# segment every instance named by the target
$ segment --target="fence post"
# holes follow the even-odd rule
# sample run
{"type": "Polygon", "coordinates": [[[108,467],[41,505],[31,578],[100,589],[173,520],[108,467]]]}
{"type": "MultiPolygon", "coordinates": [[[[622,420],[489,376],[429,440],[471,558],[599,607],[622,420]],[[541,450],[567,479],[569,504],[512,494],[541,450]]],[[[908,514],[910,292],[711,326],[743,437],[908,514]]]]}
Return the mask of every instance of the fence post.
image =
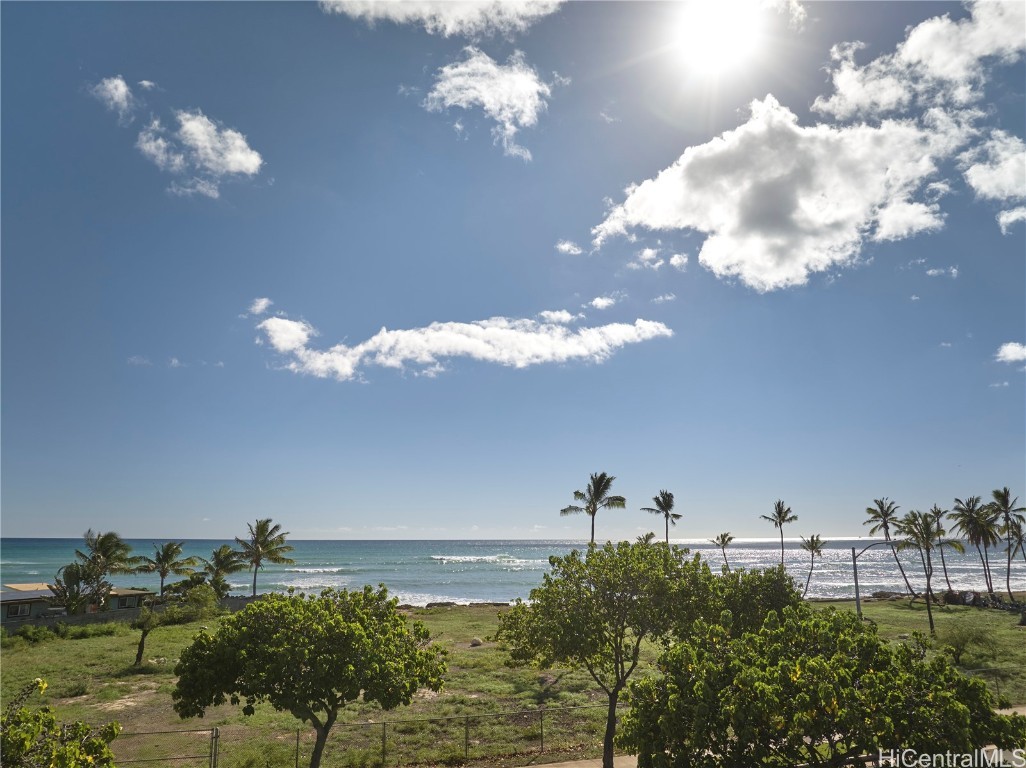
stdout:
{"type": "Polygon", "coordinates": [[[386,753],[387,725],[386,721],[382,720],[382,725],[381,750],[381,762],[382,768],[384,768],[385,764],[386,753]]]}
{"type": "Polygon", "coordinates": [[[211,730],[210,753],[210,768],[217,768],[219,747],[219,729],[215,727],[211,730]]]}
{"type": "Polygon", "coordinates": [[[469,716],[465,716],[465,731],[464,735],[465,747],[465,760],[469,760],[469,716]]]}
{"type": "Polygon", "coordinates": [[[296,730],[296,739],[295,762],[295,768],[299,768],[300,737],[300,730],[298,727],[296,730]]]}
{"type": "Polygon", "coordinates": [[[544,708],[539,709],[540,727],[540,752],[544,754],[544,708]]]}

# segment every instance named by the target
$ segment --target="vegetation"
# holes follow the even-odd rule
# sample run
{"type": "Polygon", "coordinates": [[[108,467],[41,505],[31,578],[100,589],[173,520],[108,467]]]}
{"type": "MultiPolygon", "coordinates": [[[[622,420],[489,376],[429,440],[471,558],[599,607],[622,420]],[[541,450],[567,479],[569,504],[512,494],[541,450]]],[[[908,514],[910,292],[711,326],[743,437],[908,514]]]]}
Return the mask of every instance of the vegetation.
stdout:
{"type": "Polygon", "coordinates": [[[772,523],[780,532],[781,552],[781,567],[784,563],[783,526],[797,520],[797,515],[792,513],[791,509],[781,500],[777,500],[774,505],[774,510],[772,515],[760,515],[761,518],[772,523]]]}
{"type": "Polygon", "coordinates": [[[981,560],[987,591],[991,595],[995,594],[989,560],[989,549],[999,541],[996,523],[998,515],[989,506],[981,504],[980,496],[969,496],[964,500],[956,498],[951,515],[956,531],[977,549],[981,560]]]}
{"type": "Polygon", "coordinates": [[[822,557],[823,553],[823,542],[818,534],[813,534],[807,538],[803,537],[801,546],[803,550],[810,553],[811,559],[809,572],[802,595],[803,599],[807,593],[817,557],[822,557]]]}
{"type": "MultiPolygon", "coordinates": [[[[886,496],[881,499],[874,499],[874,506],[865,508],[868,519],[863,521],[863,525],[871,525],[869,535],[876,535],[882,531],[886,542],[893,542],[890,532],[892,526],[896,526],[898,521],[897,514],[898,505],[891,501],[886,496]]],[[[912,587],[897,555],[896,547],[891,547],[892,554],[904,581],[909,594],[916,595],[915,591],[912,587]]]]}
{"type": "Polygon", "coordinates": [[[584,506],[570,505],[560,510],[560,514],[564,516],[572,514],[585,513],[591,518],[591,534],[590,543],[595,544],[595,518],[599,509],[621,509],[626,507],[626,499],[622,496],[610,495],[611,485],[616,478],[603,472],[591,474],[585,493],[579,490],[573,491],[575,500],[584,502],[584,506]]]}
{"type": "Polygon", "coordinates": [[[160,596],[164,595],[166,578],[170,575],[187,575],[192,574],[197,563],[197,559],[193,557],[182,558],[184,542],[171,541],[160,545],[154,544],[154,556],[141,558],[140,570],[160,574],[160,596]]]}
{"type": "Polygon", "coordinates": [[[545,574],[541,586],[531,591],[529,604],[519,600],[514,607],[500,618],[499,636],[509,647],[513,663],[532,663],[544,669],[556,665],[586,670],[608,699],[606,730],[603,745],[603,767],[612,768],[617,704],[622,691],[639,664],[644,642],[668,634],[683,605],[676,597],[706,566],[686,558],[686,550],[651,544],[622,542],[599,547],[591,546],[585,555],[576,550],[564,557],[550,557],[551,573],[545,574]]]}
{"type": "Polygon", "coordinates": [[[683,518],[681,514],[673,512],[674,504],[674,494],[665,490],[660,490],[658,495],[653,498],[654,508],[642,508],[641,511],[661,515],[665,518],[665,542],[669,547],[669,528],[671,524],[675,526],[677,520],[683,518]]]}
{"type": "Polygon", "coordinates": [[[713,545],[719,547],[723,556],[724,566],[728,572],[730,569],[726,554],[726,549],[735,538],[729,532],[725,532],[717,535],[715,538],[710,540],[713,545]]]}
{"type": "Polygon", "coordinates": [[[285,543],[288,532],[282,531],[280,524],[273,524],[270,518],[256,520],[255,524],[248,524],[249,534],[249,539],[236,538],[236,542],[240,545],[240,555],[242,560],[250,565],[253,572],[253,590],[252,595],[256,597],[257,575],[264,561],[277,564],[293,564],[294,560],[288,557],[287,553],[293,551],[293,547],[285,543]]]}
{"type": "Polygon", "coordinates": [[[201,559],[203,566],[203,572],[206,576],[209,583],[219,598],[224,598],[229,594],[230,588],[226,579],[228,575],[239,572],[245,569],[247,565],[243,555],[225,544],[212,551],[211,559],[201,559]]]}
{"type": "Polygon", "coordinates": [[[934,517],[934,526],[936,537],[936,547],[941,558],[943,573],[947,587],[949,593],[953,591],[948,574],[946,560],[944,554],[945,548],[949,548],[959,553],[964,553],[964,546],[960,541],[946,538],[947,532],[943,524],[944,519],[949,515],[948,511],[941,509],[938,505],[934,504],[929,513],[934,517]]]}
{"type": "Polygon", "coordinates": [[[109,745],[121,730],[117,722],[112,722],[96,730],[82,722],[58,723],[52,709],[46,706],[33,711],[24,705],[32,694],[45,692],[47,685],[44,680],[38,678],[22,688],[6,708],[0,721],[0,752],[4,766],[12,768],[71,768],[88,764],[99,768],[114,768],[113,755],[109,745]]]}
{"type": "Polygon", "coordinates": [[[211,586],[201,583],[193,586],[184,593],[181,601],[170,605],[158,612],[148,607],[143,607],[139,614],[131,623],[132,628],[140,631],[140,637],[136,652],[135,666],[139,667],[143,662],[146,641],[150,633],[159,627],[186,623],[212,617],[220,612],[215,592],[211,586]]]}
{"type": "MultiPolygon", "coordinates": [[[[1007,567],[1006,572],[1006,588],[1010,600],[1014,599],[1011,587],[1011,565],[1013,554],[1013,522],[1018,522],[1021,526],[1025,519],[1023,515],[1026,511],[1026,507],[1017,507],[1018,497],[1012,498],[1008,487],[992,490],[992,500],[990,507],[994,516],[1002,521],[1002,529],[1006,538],[1007,567]]],[[[1021,545],[1021,536],[1018,541],[1021,545]]]]}
{"type": "Polygon", "coordinates": [[[200,633],[183,653],[175,671],[180,677],[172,695],[175,710],[182,718],[203,716],[208,707],[245,701],[244,714],[253,714],[255,704],[265,701],[314,727],[317,736],[310,763],[311,768],[319,767],[327,737],[341,710],[356,699],[379,704],[385,711],[409,702],[420,687],[440,691],[446,667],[440,647],[429,644],[429,635],[422,623],[408,625],[384,587],[376,591],[368,586],[361,592],[324,590],[320,596],[270,595],[223,621],[215,634],[200,633]]]}
{"type": "Polygon", "coordinates": [[[1026,717],[995,714],[995,701],[981,681],[962,676],[944,656],[929,656],[921,638],[891,646],[882,640],[873,625],[861,623],[851,612],[817,611],[805,605],[769,613],[760,632],[735,633],[728,616],[720,625],[698,621],[692,638],[669,649],[658,661],[662,677],[641,679],[630,687],[631,710],[624,717],[618,744],[638,755],[641,768],[666,765],[705,766],[738,765],[838,765],[848,757],[890,749],[911,749],[918,753],[966,753],[991,743],[1007,749],[1026,746],[1026,717]]]}
{"type": "Polygon", "coordinates": [[[102,576],[93,564],[88,563],[72,562],[60,568],[50,589],[54,596],[51,600],[51,605],[65,609],[67,615],[78,615],[84,613],[89,605],[99,605],[105,602],[113,585],[102,576]]]}

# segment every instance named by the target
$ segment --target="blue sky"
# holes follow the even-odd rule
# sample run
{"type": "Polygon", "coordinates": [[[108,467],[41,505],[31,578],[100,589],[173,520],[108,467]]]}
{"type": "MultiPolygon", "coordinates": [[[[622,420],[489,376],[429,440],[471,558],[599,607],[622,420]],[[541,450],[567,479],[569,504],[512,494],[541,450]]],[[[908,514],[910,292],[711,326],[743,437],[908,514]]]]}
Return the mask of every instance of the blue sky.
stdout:
{"type": "Polygon", "coordinates": [[[1026,496],[1026,74],[1023,3],[779,3],[733,5],[658,3],[2,3],[2,531],[4,536],[76,536],[89,527],[133,537],[232,537],[259,517],[272,517],[298,538],[586,538],[588,519],[557,514],[594,471],[612,473],[629,509],[599,513],[598,537],[633,537],[662,523],[639,510],[662,488],[676,493],[680,537],[776,535],[760,517],[783,498],[800,518],[787,534],[858,535],[866,506],[882,495],[919,510],[1007,485],[1026,496]]]}

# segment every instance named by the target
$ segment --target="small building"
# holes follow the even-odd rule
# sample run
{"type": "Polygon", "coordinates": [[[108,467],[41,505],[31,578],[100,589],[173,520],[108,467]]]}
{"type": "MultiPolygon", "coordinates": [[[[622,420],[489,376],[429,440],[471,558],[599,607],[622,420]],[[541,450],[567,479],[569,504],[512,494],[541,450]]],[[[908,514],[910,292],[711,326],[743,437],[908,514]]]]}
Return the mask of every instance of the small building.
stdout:
{"type": "Polygon", "coordinates": [[[157,595],[153,590],[113,588],[110,592],[108,603],[108,610],[120,610],[136,608],[140,608],[144,606],[145,602],[151,600],[157,595]]]}
{"type": "Polygon", "coordinates": [[[51,607],[50,600],[54,595],[46,583],[35,583],[33,584],[5,584],[0,592],[0,623],[5,625],[42,617],[55,615],[58,611],[51,607]]]}

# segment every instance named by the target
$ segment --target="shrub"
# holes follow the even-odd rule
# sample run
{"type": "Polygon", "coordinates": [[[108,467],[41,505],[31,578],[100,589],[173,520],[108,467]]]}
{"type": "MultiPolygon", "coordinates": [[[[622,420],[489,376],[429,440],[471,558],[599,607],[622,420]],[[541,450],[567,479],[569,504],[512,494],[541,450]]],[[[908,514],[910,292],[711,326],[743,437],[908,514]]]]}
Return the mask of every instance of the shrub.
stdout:
{"type": "Polygon", "coordinates": [[[55,634],[45,627],[30,625],[26,625],[19,628],[16,634],[32,644],[49,641],[55,639],[55,634]]]}

